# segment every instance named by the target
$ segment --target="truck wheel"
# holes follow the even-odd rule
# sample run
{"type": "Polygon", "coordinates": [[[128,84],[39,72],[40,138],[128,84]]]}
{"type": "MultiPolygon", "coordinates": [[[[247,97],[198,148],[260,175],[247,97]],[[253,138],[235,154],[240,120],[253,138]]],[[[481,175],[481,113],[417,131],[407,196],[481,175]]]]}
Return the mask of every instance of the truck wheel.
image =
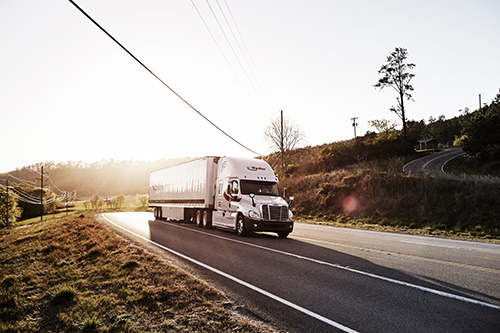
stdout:
{"type": "Polygon", "coordinates": [[[202,227],[203,225],[202,219],[202,215],[200,210],[197,210],[195,216],[195,220],[196,224],[198,227],[202,227]]]}
{"type": "Polygon", "coordinates": [[[239,215],[237,219],[236,226],[236,234],[239,236],[244,236],[248,233],[247,232],[245,229],[244,223],[243,216],[239,215]]]}
{"type": "Polygon", "coordinates": [[[154,216],[156,220],[161,220],[161,207],[155,207],[154,212],[154,216]]]}
{"type": "Polygon", "coordinates": [[[204,211],[203,213],[202,220],[202,224],[203,228],[208,229],[210,229],[212,225],[211,217],[211,213],[204,211]]]}
{"type": "Polygon", "coordinates": [[[280,238],[286,238],[289,234],[289,232],[278,232],[279,239],[280,238]]]}

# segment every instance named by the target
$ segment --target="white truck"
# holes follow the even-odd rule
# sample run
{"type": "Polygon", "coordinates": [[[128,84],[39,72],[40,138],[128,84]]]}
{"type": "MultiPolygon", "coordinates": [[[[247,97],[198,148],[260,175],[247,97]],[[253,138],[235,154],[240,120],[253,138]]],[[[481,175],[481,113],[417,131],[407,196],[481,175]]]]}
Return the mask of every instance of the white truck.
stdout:
{"type": "MultiPolygon", "coordinates": [[[[206,228],[214,227],[232,230],[242,236],[250,232],[258,231],[275,232],[282,238],[286,238],[293,229],[294,222],[292,213],[289,209],[289,204],[279,195],[278,180],[269,164],[262,160],[246,158],[207,156],[150,173],[149,196],[149,207],[154,207],[154,215],[156,219],[195,221],[198,226],[206,228]]],[[[294,197],[289,197],[290,203],[294,197]]]]}

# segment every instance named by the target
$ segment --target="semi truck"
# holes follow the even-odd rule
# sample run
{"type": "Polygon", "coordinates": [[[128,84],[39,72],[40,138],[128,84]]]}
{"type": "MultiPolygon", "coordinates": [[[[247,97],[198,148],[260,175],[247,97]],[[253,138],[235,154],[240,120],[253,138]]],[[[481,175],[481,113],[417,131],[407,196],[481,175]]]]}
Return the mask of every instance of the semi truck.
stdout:
{"type": "Polygon", "coordinates": [[[235,231],[238,235],[243,236],[252,232],[276,232],[280,238],[286,238],[293,230],[294,222],[292,213],[288,207],[294,197],[289,197],[289,203],[285,201],[286,189],[283,189],[283,196],[279,194],[278,180],[269,164],[262,160],[249,158],[206,156],[159,170],[150,172],[149,197],[149,207],[154,207],[154,219],[163,219],[195,222],[199,227],[208,228],[213,227],[235,231]]]}

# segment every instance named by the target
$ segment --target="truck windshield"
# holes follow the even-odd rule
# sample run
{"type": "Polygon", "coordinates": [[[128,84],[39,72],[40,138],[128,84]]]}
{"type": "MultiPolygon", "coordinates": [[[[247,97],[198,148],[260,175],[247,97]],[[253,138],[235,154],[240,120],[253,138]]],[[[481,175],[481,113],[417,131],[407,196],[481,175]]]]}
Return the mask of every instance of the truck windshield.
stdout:
{"type": "Polygon", "coordinates": [[[262,195],[279,196],[278,183],[274,182],[254,181],[248,180],[240,180],[241,188],[241,194],[248,194],[252,193],[256,195],[262,195]]]}

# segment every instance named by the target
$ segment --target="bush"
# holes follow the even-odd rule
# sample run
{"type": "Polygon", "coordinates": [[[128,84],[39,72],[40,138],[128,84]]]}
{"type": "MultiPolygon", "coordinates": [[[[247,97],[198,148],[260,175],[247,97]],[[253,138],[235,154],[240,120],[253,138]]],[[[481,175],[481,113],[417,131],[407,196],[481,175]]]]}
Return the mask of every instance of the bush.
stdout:
{"type": "Polygon", "coordinates": [[[357,163],[365,161],[371,161],[391,158],[397,156],[402,156],[413,152],[414,140],[408,137],[401,135],[386,136],[373,133],[369,133],[364,136],[348,141],[344,141],[332,143],[321,150],[321,154],[324,159],[327,173],[337,168],[342,168],[357,163]]]}
{"type": "Polygon", "coordinates": [[[500,237],[500,226],[498,220],[500,213],[500,179],[467,178],[459,177],[454,178],[412,177],[402,174],[402,159],[394,159],[389,162],[366,162],[328,173],[311,175],[299,178],[289,178],[280,182],[280,186],[287,187],[290,194],[296,196],[291,208],[297,218],[312,218],[325,219],[333,221],[354,219],[367,220],[374,224],[433,230],[450,230],[482,236],[500,237]]]}

